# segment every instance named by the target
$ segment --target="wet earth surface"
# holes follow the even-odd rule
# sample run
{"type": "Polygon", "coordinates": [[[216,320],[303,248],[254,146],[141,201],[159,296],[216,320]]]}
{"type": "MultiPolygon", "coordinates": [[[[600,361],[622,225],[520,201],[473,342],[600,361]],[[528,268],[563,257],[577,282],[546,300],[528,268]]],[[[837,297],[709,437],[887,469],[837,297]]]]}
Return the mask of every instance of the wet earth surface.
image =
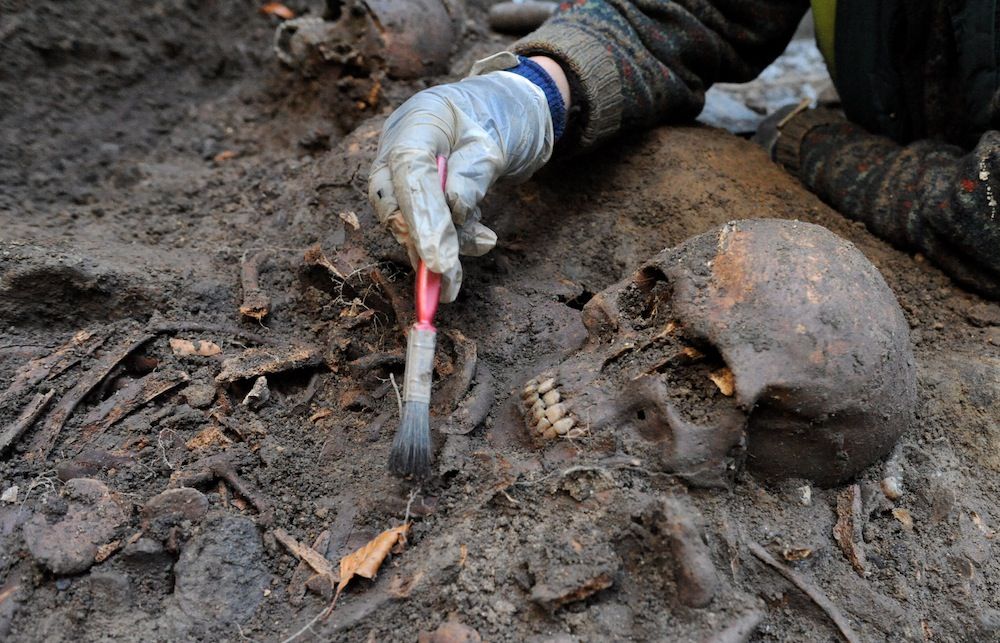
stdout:
{"type": "MultiPolygon", "coordinates": [[[[468,2],[445,75],[405,81],[353,62],[294,70],[280,65],[271,45],[280,19],[249,2],[32,3],[0,1],[0,601],[0,638],[13,641],[232,640],[455,641],[602,641],[607,640],[832,641],[845,630],[864,641],[983,641],[1000,639],[996,530],[1000,520],[1000,306],[962,291],[921,257],[894,249],[826,207],[742,138],[704,126],[666,128],[627,138],[588,156],[553,163],[528,184],[493,191],[483,213],[501,239],[494,253],[465,262],[466,280],[458,302],[441,308],[432,415],[436,452],[434,476],[418,487],[387,475],[385,465],[399,415],[393,385],[403,374],[404,329],[412,320],[412,276],[402,252],[376,224],[366,200],[366,176],[384,116],[416,89],[463,74],[471,62],[510,42],[485,28],[485,2],[468,2]],[[561,373],[558,390],[570,401],[567,375],[601,368],[616,334],[594,351],[593,303],[667,247],[748,219],[788,219],[825,227],[867,258],[896,299],[911,351],[916,400],[898,446],[846,480],[772,479],[752,464],[755,436],[718,486],[694,485],[657,455],[661,444],[622,422],[593,423],[582,413],[545,437],[524,422],[525,386],[541,399],[545,373],[561,373]],[[350,579],[328,619],[314,620],[331,602],[344,557],[409,520],[405,543],[385,547],[374,579],[350,579]]],[[[663,335],[634,365],[664,365],[666,395],[690,419],[708,420],[736,412],[753,424],[756,407],[726,395],[725,355],[663,335]]],[[[672,320],[637,300],[647,340],[672,320]]],[[[305,1],[286,5],[297,14],[319,16],[324,8],[305,1]]],[[[621,351],[621,374],[634,357],[621,351]]]]}

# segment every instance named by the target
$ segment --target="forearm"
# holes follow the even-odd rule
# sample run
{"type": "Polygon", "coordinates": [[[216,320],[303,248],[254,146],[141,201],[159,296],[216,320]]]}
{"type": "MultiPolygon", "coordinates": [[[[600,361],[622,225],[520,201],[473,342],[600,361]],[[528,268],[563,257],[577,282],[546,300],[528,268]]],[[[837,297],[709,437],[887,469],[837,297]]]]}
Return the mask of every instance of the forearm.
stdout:
{"type": "Polygon", "coordinates": [[[571,95],[569,82],[565,73],[559,63],[550,58],[542,56],[533,56],[529,58],[534,61],[550,75],[558,88],[567,111],[571,108],[571,95]]]}
{"type": "Polygon", "coordinates": [[[621,130],[636,129],[664,122],[676,122],[694,118],[703,106],[705,90],[716,81],[745,81],[753,78],[783,50],[809,3],[805,0],[585,0],[558,13],[537,31],[515,44],[514,51],[522,55],[544,57],[556,62],[567,81],[571,101],[577,106],[575,119],[568,136],[568,144],[586,147],[601,142],[621,130]]]}
{"type": "Polygon", "coordinates": [[[876,136],[840,118],[833,120],[829,111],[818,110],[793,119],[782,131],[777,154],[812,190],[846,216],[864,222],[872,232],[896,245],[919,250],[958,281],[989,296],[1000,297],[1000,216],[997,203],[1000,190],[1000,133],[988,131],[970,154],[957,147],[930,140],[901,146],[884,137],[876,136]]]}

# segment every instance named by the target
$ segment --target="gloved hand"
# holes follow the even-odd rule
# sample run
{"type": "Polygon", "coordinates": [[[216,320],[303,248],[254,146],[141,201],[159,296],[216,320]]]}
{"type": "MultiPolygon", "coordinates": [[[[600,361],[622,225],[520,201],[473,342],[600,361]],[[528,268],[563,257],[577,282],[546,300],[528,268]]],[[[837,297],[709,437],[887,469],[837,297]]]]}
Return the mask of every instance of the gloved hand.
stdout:
{"type": "Polygon", "coordinates": [[[455,301],[463,275],[458,255],[481,256],[496,245],[496,234],[480,222],[480,202],[497,179],[525,181],[550,158],[554,141],[552,119],[544,92],[528,79],[514,73],[487,70],[513,67],[517,60],[510,54],[501,54],[477,63],[472,73],[489,72],[421,91],[402,104],[386,121],[369,178],[369,198],[380,221],[387,225],[397,240],[406,246],[412,265],[421,257],[431,271],[442,275],[441,302],[455,301]],[[436,164],[437,155],[444,155],[449,161],[445,194],[441,193],[436,164]]]}

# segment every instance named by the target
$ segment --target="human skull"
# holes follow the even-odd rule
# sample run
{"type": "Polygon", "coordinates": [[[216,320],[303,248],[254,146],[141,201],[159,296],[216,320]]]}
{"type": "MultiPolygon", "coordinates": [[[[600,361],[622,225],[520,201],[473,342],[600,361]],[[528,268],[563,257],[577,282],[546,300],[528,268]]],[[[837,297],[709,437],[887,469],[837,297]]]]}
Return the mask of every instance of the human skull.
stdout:
{"type": "Polygon", "coordinates": [[[743,463],[765,479],[806,478],[820,485],[833,485],[851,477],[887,453],[911,421],[916,397],[915,371],[906,322],[897,301],[878,271],[853,245],[818,225],[772,219],[737,221],[689,239],[677,247],[662,251],[630,277],[597,294],[584,308],[582,317],[590,338],[583,349],[555,369],[529,381],[520,395],[525,422],[538,439],[573,438],[613,429],[630,449],[654,448],[665,468],[696,486],[725,486],[743,463]]]}

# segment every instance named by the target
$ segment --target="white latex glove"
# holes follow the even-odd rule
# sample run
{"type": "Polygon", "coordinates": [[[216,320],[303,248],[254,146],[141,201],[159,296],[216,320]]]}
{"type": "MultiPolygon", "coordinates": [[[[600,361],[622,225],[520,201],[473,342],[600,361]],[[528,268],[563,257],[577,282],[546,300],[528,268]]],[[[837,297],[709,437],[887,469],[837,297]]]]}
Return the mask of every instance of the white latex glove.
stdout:
{"type": "Polygon", "coordinates": [[[517,65],[513,54],[499,54],[476,64],[472,73],[490,72],[419,92],[404,103],[386,120],[369,178],[369,198],[380,221],[387,225],[397,240],[406,246],[412,264],[422,257],[429,270],[442,275],[441,302],[453,302],[461,286],[462,272],[459,255],[480,256],[496,246],[496,234],[480,222],[479,203],[497,179],[526,180],[551,157],[554,137],[550,112],[543,90],[524,77],[504,71],[488,71],[517,65]],[[448,169],[445,194],[441,192],[436,163],[437,155],[446,156],[448,169]]]}

